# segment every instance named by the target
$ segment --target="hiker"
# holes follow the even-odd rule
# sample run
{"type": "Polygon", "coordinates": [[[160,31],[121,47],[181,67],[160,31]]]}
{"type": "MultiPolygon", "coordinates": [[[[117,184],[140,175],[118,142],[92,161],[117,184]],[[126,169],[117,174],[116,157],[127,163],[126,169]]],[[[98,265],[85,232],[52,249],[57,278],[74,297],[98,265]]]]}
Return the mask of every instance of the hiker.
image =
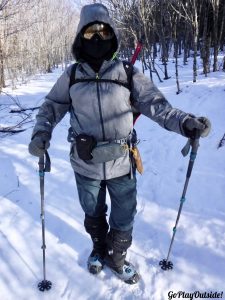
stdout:
{"type": "Polygon", "coordinates": [[[126,260],[127,249],[131,246],[133,225],[136,212],[136,168],[131,147],[135,147],[135,134],[133,130],[133,111],[143,114],[167,130],[175,132],[189,138],[194,138],[197,129],[204,138],[210,131],[210,121],[204,117],[197,117],[174,108],[170,105],[163,95],[150,80],[135,67],[127,65],[115,56],[119,46],[119,35],[106,7],[101,4],[94,4],[86,5],[82,8],[76,36],[72,48],[72,52],[76,61],[75,75],[71,76],[74,65],[69,66],[59,78],[47,96],[36,117],[36,121],[28,151],[34,156],[41,157],[49,147],[53,129],[66,113],[70,112],[70,122],[69,139],[71,143],[70,159],[74,172],[81,206],[85,214],[84,227],[90,235],[93,242],[93,248],[87,261],[89,272],[97,275],[105,264],[122,280],[129,284],[137,283],[140,277],[134,266],[126,260]],[[111,210],[108,222],[107,220],[106,188],[109,193],[111,201],[111,210]],[[131,78],[129,79],[129,70],[131,70],[131,78]]]}

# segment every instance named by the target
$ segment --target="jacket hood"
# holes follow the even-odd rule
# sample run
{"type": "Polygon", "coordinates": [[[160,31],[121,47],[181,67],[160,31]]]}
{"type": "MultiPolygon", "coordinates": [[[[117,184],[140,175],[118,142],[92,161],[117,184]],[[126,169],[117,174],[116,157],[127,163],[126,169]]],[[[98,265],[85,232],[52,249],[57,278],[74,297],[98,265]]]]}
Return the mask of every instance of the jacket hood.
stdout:
{"type": "Polygon", "coordinates": [[[78,60],[81,58],[81,50],[82,52],[80,37],[81,39],[81,32],[84,27],[91,23],[100,22],[107,24],[111,27],[114,32],[115,36],[114,35],[113,41],[112,54],[117,51],[119,43],[119,35],[115,25],[112,19],[109,15],[108,9],[102,4],[98,3],[87,5],[86,5],[82,7],[80,15],[80,20],[78,25],[76,34],[72,47],[72,53],[75,59],[78,60]]]}

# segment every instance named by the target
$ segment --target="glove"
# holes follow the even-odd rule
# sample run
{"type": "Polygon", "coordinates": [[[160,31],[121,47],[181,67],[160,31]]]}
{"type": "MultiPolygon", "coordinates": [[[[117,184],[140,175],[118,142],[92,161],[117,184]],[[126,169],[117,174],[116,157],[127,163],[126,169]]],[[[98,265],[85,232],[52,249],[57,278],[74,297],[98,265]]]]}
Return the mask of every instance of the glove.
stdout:
{"type": "Polygon", "coordinates": [[[34,156],[40,157],[44,155],[45,151],[49,148],[50,144],[51,135],[47,132],[37,132],[33,137],[29,145],[28,150],[29,148],[29,153],[34,156]]]}
{"type": "Polygon", "coordinates": [[[183,125],[183,129],[186,136],[186,137],[194,139],[195,137],[196,130],[199,130],[201,138],[202,137],[207,137],[211,129],[211,122],[205,117],[199,117],[191,116],[191,115],[184,121],[183,125]]]}

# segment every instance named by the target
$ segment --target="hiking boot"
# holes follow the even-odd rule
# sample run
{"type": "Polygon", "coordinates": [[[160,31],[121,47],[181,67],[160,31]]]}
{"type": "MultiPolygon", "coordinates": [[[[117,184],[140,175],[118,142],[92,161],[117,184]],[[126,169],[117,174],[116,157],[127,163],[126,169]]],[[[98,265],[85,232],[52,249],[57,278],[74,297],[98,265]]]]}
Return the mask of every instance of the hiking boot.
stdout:
{"type": "Polygon", "coordinates": [[[86,214],[85,217],[84,223],[86,231],[90,234],[93,244],[93,249],[88,259],[87,264],[89,272],[93,274],[98,274],[103,268],[103,261],[106,251],[107,247],[106,242],[106,237],[108,230],[108,224],[105,215],[100,217],[91,217],[86,214]]]}
{"type": "Polygon", "coordinates": [[[125,260],[123,267],[119,269],[115,270],[117,269],[110,268],[113,273],[119,278],[123,281],[128,284],[135,284],[139,281],[140,277],[135,268],[130,262],[126,261],[125,260]]]}
{"type": "Polygon", "coordinates": [[[87,265],[88,269],[91,274],[95,274],[95,275],[100,273],[103,268],[104,262],[104,261],[100,254],[99,254],[93,250],[88,258],[87,265]]]}
{"type": "Polygon", "coordinates": [[[107,249],[108,251],[105,256],[104,261],[107,266],[111,269],[113,273],[123,281],[128,284],[134,284],[139,281],[140,277],[132,264],[125,260],[127,252],[127,249],[131,246],[132,240],[132,227],[130,230],[124,231],[119,230],[111,229],[107,236],[107,249]]]}

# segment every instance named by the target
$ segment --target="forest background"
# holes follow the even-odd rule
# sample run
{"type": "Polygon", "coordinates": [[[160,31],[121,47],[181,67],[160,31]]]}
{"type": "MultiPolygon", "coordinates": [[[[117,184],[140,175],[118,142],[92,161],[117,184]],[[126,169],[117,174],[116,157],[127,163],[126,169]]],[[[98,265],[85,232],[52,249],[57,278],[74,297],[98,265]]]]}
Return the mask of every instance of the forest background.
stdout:
{"type": "MultiPolygon", "coordinates": [[[[198,70],[197,57],[200,55],[205,76],[212,71],[225,70],[225,59],[224,52],[225,38],[225,0],[109,0],[99,1],[106,5],[118,26],[121,38],[120,54],[122,58],[130,59],[138,41],[142,40],[144,46],[140,56],[143,72],[148,69],[151,80],[154,72],[160,81],[171,78],[167,69],[168,57],[174,57],[177,88],[177,93],[181,92],[179,84],[179,77],[178,58],[183,57],[183,65],[187,64],[189,57],[193,57],[193,83],[197,80],[198,70]],[[224,59],[218,61],[218,56],[221,51],[224,59]],[[156,63],[156,58],[161,60],[161,64],[156,63]]],[[[71,52],[71,45],[74,39],[77,24],[79,20],[79,12],[82,5],[97,1],[49,0],[0,0],[0,93],[7,84],[7,79],[14,89],[19,82],[25,83],[32,75],[39,73],[52,72],[53,68],[60,67],[64,69],[73,59],[71,52]]]]}

